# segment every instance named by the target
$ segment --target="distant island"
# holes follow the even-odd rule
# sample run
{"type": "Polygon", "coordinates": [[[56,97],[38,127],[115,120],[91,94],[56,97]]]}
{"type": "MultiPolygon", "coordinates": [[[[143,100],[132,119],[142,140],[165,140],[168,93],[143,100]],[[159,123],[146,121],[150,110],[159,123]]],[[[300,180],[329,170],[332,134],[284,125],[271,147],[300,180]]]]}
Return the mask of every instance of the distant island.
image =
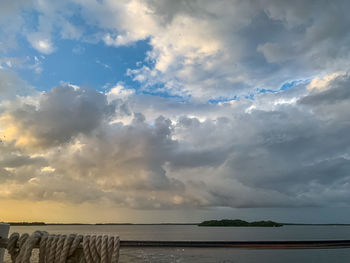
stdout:
{"type": "Polygon", "coordinates": [[[43,222],[7,222],[7,224],[10,224],[12,226],[40,226],[47,225],[43,222]]]}
{"type": "Polygon", "coordinates": [[[259,221],[249,222],[238,219],[232,220],[228,219],[224,219],[222,220],[214,220],[204,221],[201,223],[197,225],[200,226],[211,226],[230,227],[279,227],[283,226],[283,224],[272,221],[259,221]]]}

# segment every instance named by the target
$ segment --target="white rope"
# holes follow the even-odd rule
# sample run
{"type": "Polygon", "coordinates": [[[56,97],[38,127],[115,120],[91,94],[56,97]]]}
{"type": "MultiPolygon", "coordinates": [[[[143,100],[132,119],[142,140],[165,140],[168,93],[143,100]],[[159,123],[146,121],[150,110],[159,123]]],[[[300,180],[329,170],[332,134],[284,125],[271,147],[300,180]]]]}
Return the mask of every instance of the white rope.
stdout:
{"type": "Polygon", "coordinates": [[[32,235],[24,234],[20,235],[16,233],[11,234],[8,244],[7,249],[13,263],[30,263],[33,248],[39,245],[39,263],[72,263],[76,262],[87,263],[118,263],[119,257],[120,240],[118,236],[96,236],[71,234],[69,235],[61,235],[49,234],[44,231],[35,231],[32,235]],[[77,249],[82,242],[82,249],[77,249]]]}

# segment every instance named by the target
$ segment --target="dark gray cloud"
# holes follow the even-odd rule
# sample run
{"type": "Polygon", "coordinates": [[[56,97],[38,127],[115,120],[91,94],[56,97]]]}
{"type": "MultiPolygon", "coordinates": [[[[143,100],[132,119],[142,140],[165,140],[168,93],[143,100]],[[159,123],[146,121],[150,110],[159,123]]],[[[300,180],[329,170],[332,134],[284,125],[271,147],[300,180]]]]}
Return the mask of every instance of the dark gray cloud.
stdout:
{"type": "Polygon", "coordinates": [[[350,98],[350,82],[349,77],[346,73],[346,75],[342,75],[332,79],[328,85],[328,89],[317,91],[302,99],[300,103],[308,105],[312,105],[318,107],[318,106],[322,107],[323,106],[328,107],[333,104],[340,104],[343,102],[347,102],[350,98]]]}
{"type": "Polygon", "coordinates": [[[83,88],[75,89],[69,85],[64,87],[57,87],[52,89],[48,92],[41,95],[37,105],[25,104],[20,107],[9,109],[8,114],[12,117],[11,121],[15,122],[17,127],[24,130],[36,139],[33,146],[44,148],[68,142],[75,136],[80,133],[90,133],[103,122],[108,120],[115,112],[115,105],[107,102],[106,96],[94,90],[83,88]]]}

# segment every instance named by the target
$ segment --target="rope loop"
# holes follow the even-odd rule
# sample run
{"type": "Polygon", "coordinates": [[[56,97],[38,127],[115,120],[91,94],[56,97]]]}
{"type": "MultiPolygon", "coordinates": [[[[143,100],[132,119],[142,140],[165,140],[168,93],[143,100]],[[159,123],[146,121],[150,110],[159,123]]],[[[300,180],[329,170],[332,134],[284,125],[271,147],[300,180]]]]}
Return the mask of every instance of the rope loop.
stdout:
{"type": "Polygon", "coordinates": [[[120,240],[118,236],[97,235],[80,235],[76,234],[64,235],[60,235],[50,234],[45,231],[36,231],[31,235],[27,234],[27,233],[20,235],[16,232],[11,234],[6,250],[7,249],[13,263],[30,263],[30,260],[34,247],[39,247],[39,254],[38,263],[72,263],[76,262],[87,263],[118,263],[119,259],[120,240]],[[82,242],[82,249],[78,248],[82,242]]]}

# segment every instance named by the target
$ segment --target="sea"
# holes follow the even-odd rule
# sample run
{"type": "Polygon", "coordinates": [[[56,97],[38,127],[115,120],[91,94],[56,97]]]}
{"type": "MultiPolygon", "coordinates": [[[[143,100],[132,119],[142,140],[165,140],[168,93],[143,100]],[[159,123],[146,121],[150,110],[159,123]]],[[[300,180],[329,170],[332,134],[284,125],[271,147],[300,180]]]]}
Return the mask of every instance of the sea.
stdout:
{"type": "MultiPolygon", "coordinates": [[[[67,234],[74,233],[96,235],[104,234],[119,235],[121,240],[142,240],[187,241],[191,240],[200,241],[229,241],[304,240],[329,240],[350,239],[350,226],[295,226],[289,225],[281,227],[199,227],[195,225],[48,225],[44,226],[12,226],[9,232],[31,233],[37,230],[44,230],[50,233],[61,234],[67,234]]],[[[350,262],[350,248],[324,249],[260,249],[216,248],[120,248],[120,263],[152,262],[159,263],[178,262],[209,263],[214,262],[231,263],[299,263],[303,262],[312,263],[341,263],[350,262]]],[[[37,252],[32,255],[33,262],[37,262],[37,252]]],[[[6,253],[4,262],[11,262],[9,257],[6,253]]]]}

